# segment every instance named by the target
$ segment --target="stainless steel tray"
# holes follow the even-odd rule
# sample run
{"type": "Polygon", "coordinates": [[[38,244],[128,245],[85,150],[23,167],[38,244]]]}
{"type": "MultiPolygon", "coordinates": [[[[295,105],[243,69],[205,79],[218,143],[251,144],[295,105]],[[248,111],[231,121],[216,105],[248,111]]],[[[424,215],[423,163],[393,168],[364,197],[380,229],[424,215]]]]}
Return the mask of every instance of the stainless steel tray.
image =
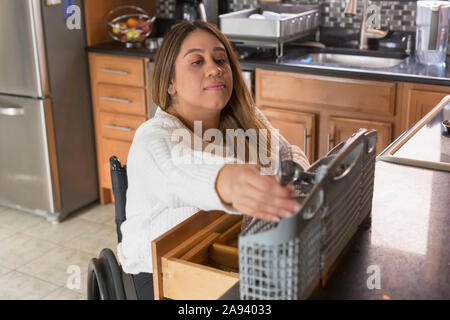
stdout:
{"type": "Polygon", "coordinates": [[[220,29],[231,41],[238,42],[242,45],[255,46],[277,47],[277,56],[282,56],[282,45],[286,42],[288,42],[309,34],[317,30],[320,24],[320,16],[319,5],[282,4],[278,3],[261,3],[258,7],[220,15],[220,29]],[[256,19],[250,19],[249,16],[256,13],[261,13],[265,10],[280,13],[288,13],[293,15],[276,21],[267,19],[262,20],[256,19]]]}

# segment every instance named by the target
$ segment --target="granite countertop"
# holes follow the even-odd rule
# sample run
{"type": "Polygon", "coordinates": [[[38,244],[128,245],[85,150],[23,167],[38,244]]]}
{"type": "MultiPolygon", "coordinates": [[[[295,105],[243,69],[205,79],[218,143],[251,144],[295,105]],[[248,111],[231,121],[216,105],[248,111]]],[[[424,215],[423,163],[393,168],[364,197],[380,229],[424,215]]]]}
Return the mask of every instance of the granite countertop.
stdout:
{"type": "MultiPolygon", "coordinates": [[[[450,299],[450,251],[448,247],[450,240],[450,172],[407,166],[381,161],[382,153],[376,161],[374,192],[370,227],[359,231],[334,273],[324,288],[320,289],[313,299],[450,299]],[[369,278],[379,271],[380,279],[379,286],[369,278]],[[368,283],[375,287],[369,288],[368,283]]],[[[239,299],[239,283],[226,292],[222,299],[239,299]]],[[[432,140],[450,139],[450,136],[441,137],[439,133],[433,135],[432,140]]],[[[449,154],[450,150],[440,150],[444,154],[449,154]]],[[[448,143],[440,145],[448,149],[448,143]]],[[[420,150],[415,154],[420,155],[420,150]]],[[[435,117],[443,117],[439,114],[435,117]]]]}
{"type": "MultiPolygon", "coordinates": [[[[271,69],[275,70],[295,72],[313,73],[313,74],[354,77],[379,80],[395,81],[416,82],[440,85],[450,85],[450,56],[446,57],[446,65],[442,67],[428,66],[419,63],[416,59],[415,55],[408,56],[399,64],[393,67],[379,68],[361,67],[345,66],[327,63],[311,62],[300,62],[299,58],[309,54],[323,52],[323,49],[312,49],[297,47],[288,47],[284,56],[279,62],[273,57],[253,57],[241,60],[241,67],[245,70],[253,70],[257,68],[271,69]]],[[[351,50],[341,49],[335,49],[333,50],[327,50],[324,52],[347,53],[351,53],[351,50]]],[[[379,55],[377,51],[374,56],[379,55]]]]}

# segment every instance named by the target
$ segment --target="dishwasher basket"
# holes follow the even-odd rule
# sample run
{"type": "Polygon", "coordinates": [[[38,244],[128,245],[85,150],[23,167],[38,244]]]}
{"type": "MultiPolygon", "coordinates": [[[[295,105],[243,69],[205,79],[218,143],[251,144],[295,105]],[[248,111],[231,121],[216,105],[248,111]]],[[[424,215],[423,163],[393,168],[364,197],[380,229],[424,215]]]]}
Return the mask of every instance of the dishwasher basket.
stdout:
{"type": "Polygon", "coordinates": [[[247,227],[239,237],[240,298],[244,300],[263,299],[292,300],[308,298],[319,284],[322,277],[326,276],[333,265],[371,209],[373,190],[377,132],[361,129],[349,139],[337,145],[323,158],[314,163],[294,184],[299,195],[297,199],[303,206],[298,213],[287,219],[283,219],[278,223],[274,223],[258,220],[247,227]]]}

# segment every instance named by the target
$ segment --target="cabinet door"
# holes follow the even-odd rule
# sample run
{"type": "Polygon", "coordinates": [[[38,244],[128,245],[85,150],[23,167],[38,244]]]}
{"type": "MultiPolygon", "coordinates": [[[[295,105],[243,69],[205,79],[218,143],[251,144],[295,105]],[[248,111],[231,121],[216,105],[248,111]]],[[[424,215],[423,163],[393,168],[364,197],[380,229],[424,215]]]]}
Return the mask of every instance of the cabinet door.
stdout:
{"type": "Polygon", "coordinates": [[[439,92],[435,92],[419,90],[409,90],[408,95],[407,105],[408,111],[408,124],[409,126],[421,119],[443,99],[449,93],[439,92]]]}
{"type": "Polygon", "coordinates": [[[101,170],[102,174],[101,181],[102,187],[105,188],[112,189],[111,183],[110,170],[109,160],[112,155],[117,156],[120,161],[122,166],[126,164],[129,150],[131,145],[131,142],[115,140],[106,138],[101,138],[101,145],[102,149],[101,160],[101,170]]]}
{"type": "Polygon", "coordinates": [[[280,134],[288,140],[291,144],[296,145],[304,151],[310,162],[315,161],[315,114],[289,110],[280,109],[275,107],[262,106],[261,109],[273,127],[279,130],[280,134]]]}
{"type": "Polygon", "coordinates": [[[380,122],[343,118],[330,117],[328,123],[327,151],[329,150],[340,142],[346,140],[360,128],[364,128],[369,130],[373,129],[377,130],[377,141],[376,148],[377,154],[384,150],[391,142],[392,130],[392,124],[384,122],[380,122]]]}

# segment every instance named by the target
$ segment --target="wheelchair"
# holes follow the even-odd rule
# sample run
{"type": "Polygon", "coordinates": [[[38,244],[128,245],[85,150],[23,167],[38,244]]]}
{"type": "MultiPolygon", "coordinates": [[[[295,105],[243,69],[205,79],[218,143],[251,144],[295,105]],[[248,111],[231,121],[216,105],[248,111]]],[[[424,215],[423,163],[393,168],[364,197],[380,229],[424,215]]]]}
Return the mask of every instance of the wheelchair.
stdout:
{"type": "MultiPolygon", "coordinates": [[[[153,275],[150,273],[129,274],[124,272],[119,264],[112,250],[104,247],[97,258],[92,258],[89,263],[87,278],[87,300],[154,300],[153,283],[153,275]]],[[[125,210],[126,202],[126,193],[128,185],[126,165],[122,167],[121,163],[115,155],[110,158],[110,169],[112,188],[115,200],[115,219],[117,231],[118,242],[120,243],[122,239],[122,234],[120,228],[121,224],[126,220],[126,214],[125,210]]]]}

